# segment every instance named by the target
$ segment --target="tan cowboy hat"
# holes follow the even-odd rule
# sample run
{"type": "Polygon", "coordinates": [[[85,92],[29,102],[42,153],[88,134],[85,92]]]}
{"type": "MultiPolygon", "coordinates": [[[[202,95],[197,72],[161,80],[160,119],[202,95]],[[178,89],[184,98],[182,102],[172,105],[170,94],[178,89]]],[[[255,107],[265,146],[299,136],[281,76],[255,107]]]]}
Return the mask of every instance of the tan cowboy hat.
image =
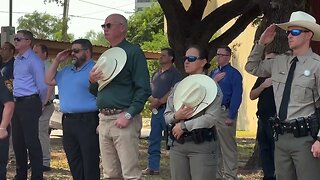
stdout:
{"type": "Polygon", "coordinates": [[[196,74],[194,75],[190,75],[183,79],[177,86],[174,92],[173,99],[173,103],[175,111],[178,111],[182,105],[184,105],[189,106],[194,108],[194,111],[192,115],[193,116],[200,112],[208,106],[213,102],[217,94],[217,86],[213,79],[206,75],[200,74],[196,74]]]}
{"type": "Polygon", "coordinates": [[[291,14],[289,22],[279,24],[275,24],[279,27],[285,30],[289,30],[287,29],[292,26],[296,26],[303,27],[313,32],[314,34],[312,38],[312,40],[316,41],[320,41],[320,25],[316,23],[316,19],[312,16],[302,11],[296,11],[291,14]]]}
{"type": "Polygon", "coordinates": [[[126,64],[127,56],[126,52],[121,48],[117,47],[113,47],[105,51],[99,58],[95,66],[98,70],[102,71],[103,75],[103,76],[102,80],[98,80],[99,88],[98,86],[98,91],[102,90],[105,86],[109,84],[120,72],[126,64]]]}

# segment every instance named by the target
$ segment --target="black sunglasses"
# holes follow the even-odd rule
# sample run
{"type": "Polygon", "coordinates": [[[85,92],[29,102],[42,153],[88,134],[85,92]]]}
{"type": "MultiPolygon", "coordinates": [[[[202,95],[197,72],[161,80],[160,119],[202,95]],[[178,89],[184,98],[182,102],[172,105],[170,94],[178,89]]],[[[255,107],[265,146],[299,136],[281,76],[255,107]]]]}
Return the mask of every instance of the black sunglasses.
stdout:
{"type": "Polygon", "coordinates": [[[72,49],[70,50],[74,53],[78,53],[82,50],[88,50],[86,49],[72,49]]]}
{"type": "Polygon", "coordinates": [[[289,36],[290,33],[292,36],[298,36],[303,32],[309,32],[309,30],[305,30],[295,29],[291,29],[293,30],[286,31],[287,36],[289,36]]]}
{"type": "Polygon", "coordinates": [[[200,58],[196,56],[185,56],[184,59],[185,60],[183,61],[194,62],[198,59],[200,58]]]}
{"type": "Polygon", "coordinates": [[[25,40],[30,40],[28,38],[20,37],[15,37],[14,40],[15,41],[19,42],[24,39],[25,40]]]}
{"type": "Polygon", "coordinates": [[[121,24],[123,23],[106,23],[108,24],[103,24],[101,25],[102,29],[106,29],[105,28],[109,29],[114,25],[121,24]]]}

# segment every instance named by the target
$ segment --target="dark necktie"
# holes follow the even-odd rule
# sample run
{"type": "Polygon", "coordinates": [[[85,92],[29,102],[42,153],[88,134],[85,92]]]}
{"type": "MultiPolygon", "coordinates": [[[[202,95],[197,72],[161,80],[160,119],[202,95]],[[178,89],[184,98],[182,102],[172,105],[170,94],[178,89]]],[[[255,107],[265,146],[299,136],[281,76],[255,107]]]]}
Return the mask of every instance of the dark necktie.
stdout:
{"type": "Polygon", "coordinates": [[[283,96],[281,102],[279,112],[279,117],[280,121],[285,121],[287,117],[288,104],[290,99],[291,90],[292,80],[293,82],[294,71],[296,67],[296,63],[298,60],[298,58],[296,56],[295,58],[291,60],[291,64],[288,75],[286,80],[285,87],[283,92],[283,96]]]}

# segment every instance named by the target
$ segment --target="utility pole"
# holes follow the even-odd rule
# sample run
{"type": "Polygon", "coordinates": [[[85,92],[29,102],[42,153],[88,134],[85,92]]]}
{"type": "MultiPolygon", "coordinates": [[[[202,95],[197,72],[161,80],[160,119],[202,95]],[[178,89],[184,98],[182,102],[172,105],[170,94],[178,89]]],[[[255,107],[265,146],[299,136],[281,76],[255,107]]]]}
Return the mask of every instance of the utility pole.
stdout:
{"type": "Polygon", "coordinates": [[[62,40],[64,41],[68,41],[68,36],[67,32],[68,26],[68,20],[69,4],[69,0],[64,0],[63,9],[63,20],[62,35],[62,40]]]}

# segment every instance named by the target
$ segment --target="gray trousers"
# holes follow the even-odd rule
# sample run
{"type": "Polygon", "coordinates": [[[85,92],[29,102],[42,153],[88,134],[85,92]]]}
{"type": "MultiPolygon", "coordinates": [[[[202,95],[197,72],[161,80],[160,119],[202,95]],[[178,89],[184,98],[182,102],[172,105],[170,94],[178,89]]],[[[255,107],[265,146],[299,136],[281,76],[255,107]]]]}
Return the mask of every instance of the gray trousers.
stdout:
{"type": "Polygon", "coordinates": [[[54,110],[54,105],[52,104],[49,105],[44,107],[42,114],[39,119],[39,138],[42,150],[43,156],[43,165],[49,167],[50,167],[50,162],[51,158],[50,151],[50,136],[48,133],[49,126],[49,122],[54,110]]]}
{"type": "Polygon", "coordinates": [[[170,150],[170,162],[171,176],[171,180],[204,180],[206,179],[215,180],[216,171],[217,165],[217,160],[216,151],[217,147],[216,142],[212,140],[211,142],[206,141],[200,144],[196,144],[193,142],[185,142],[184,144],[180,144],[176,142],[174,142],[170,150]]]}
{"type": "Polygon", "coordinates": [[[314,142],[313,138],[310,136],[295,138],[292,134],[288,133],[290,134],[279,135],[278,141],[275,142],[275,159],[276,179],[279,180],[319,180],[320,176],[320,158],[314,158],[311,152],[311,147],[314,142]]]}
{"type": "Polygon", "coordinates": [[[225,123],[225,119],[227,118],[229,110],[224,110],[226,111],[221,111],[221,121],[218,122],[216,126],[218,137],[218,149],[218,163],[217,176],[216,174],[217,179],[222,179],[233,180],[237,179],[238,164],[238,160],[237,158],[238,156],[236,138],[236,123],[237,125],[236,119],[232,126],[227,126],[225,123]]]}

